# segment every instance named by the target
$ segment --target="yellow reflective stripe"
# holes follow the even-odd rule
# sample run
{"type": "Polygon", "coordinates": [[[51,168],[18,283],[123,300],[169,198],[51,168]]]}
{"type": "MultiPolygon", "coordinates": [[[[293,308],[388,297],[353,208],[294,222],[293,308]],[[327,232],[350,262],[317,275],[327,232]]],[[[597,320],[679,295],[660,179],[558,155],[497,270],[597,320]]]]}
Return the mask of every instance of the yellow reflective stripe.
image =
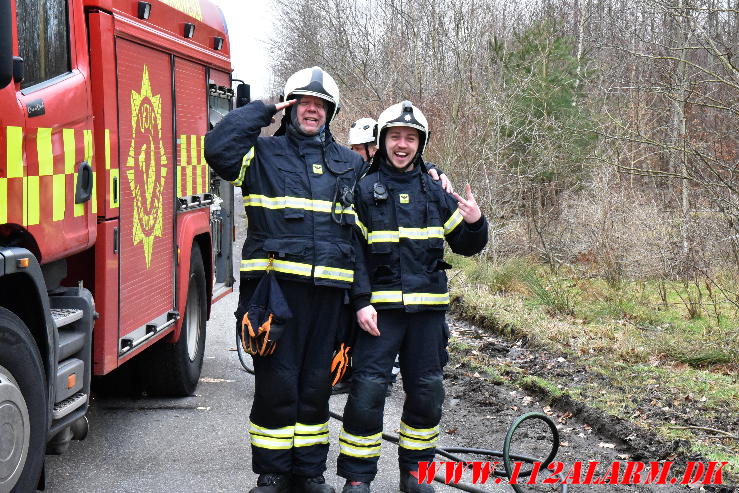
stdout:
{"type": "Polygon", "coordinates": [[[209,185],[210,181],[209,176],[209,168],[205,159],[204,154],[204,135],[200,135],[200,144],[199,159],[200,167],[202,174],[201,193],[205,193],[209,191],[209,185]]]}
{"type": "Polygon", "coordinates": [[[403,293],[403,301],[405,305],[417,304],[420,305],[441,305],[449,303],[449,292],[440,294],[434,293],[403,293]]]}
{"type": "Polygon", "coordinates": [[[7,207],[8,203],[7,198],[7,178],[0,178],[0,224],[3,224],[7,222],[7,207]]]}
{"type": "Polygon", "coordinates": [[[26,226],[37,225],[40,223],[40,185],[38,176],[30,176],[25,179],[26,183],[26,201],[27,207],[24,207],[24,221],[26,226]]]}
{"type": "Polygon", "coordinates": [[[368,240],[368,231],[365,225],[363,224],[355,213],[355,223],[356,225],[359,229],[366,241],[367,238],[368,240]]]}
{"type": "Polygon", "coordinates": [[[399,231],[372,231],[368,233],[368,244],[383,242],[399,242],[399,231]]]}
{"type": "Polygon", "coordinates": [[[399,231],[372,231],[368,233],[368,243],[390,242],[395,243],[399,242],[400,237],[414,240],[426,240],[434,238],[442,239],[444,234],[443,228],[439,227],[413,228],[399,227],[399,231]]]}
{"type": "MultiPolygon", "coordinates": [[[[313,212],[322,212],[331,213],[332,202],[321,200],[315,200],[293,196],[269,197],[262,195],[250,194],[244,197],[244,207],[261,207],[271,209],[278,209],[291,208],[305,210],[313,212]]],[[[334,209],[337,214],[344,214],[355,215],[354,210],[350,207],[345,208],[339,203],[334,203],[334,209]]]]}
{"type": "Polygon", "coordinates": [[[441,227],[412,228],[399,227],[399,234],[401,238],[405,238],[419,240],[424,240],[434,238],[443,238],[444,234],[444,229],[441,227]]]}
{"type": "Polygon", "coordinates": [[[6,129],[7,144],[6,144],[7,173],[6,178],[18,178],[23,176],[23,132],[21,127],[9,126],[6,129]]]}
{"type": "Polygon", "coordinates": [[[327,431],[325,434],[314,436],[300,436],[296,435],[294,438],[294,447],[298,448],[322,444],[329,444],[329,434],[327,431]]]}
{"type": "Polygon", "coordinates": [[[297,435],[299,433],[303,435],[328,433],[329,429],[329,425],[328,422],[314,425],[308,425],[300,423],[296,423],[294,428],[297,435]]]}
{"type": "Polygon", "coordinates": [[[381,450],[381,446],[366,449],[362,448],[356,448],[346,444],[340,441],[340,453],[346,455],[354,457],[362,458],[369,457],[379,457],[381,450]]]}
{"type": "Polygon", "coordinates": [[[403,295],[402,291],[377,291],[371,293],[371,298],[370,303],[399,303],[403,301],[403,295]]]}
{"type": "Polygon", "coordinates": [[[185,180],[184,174],[188,164],[187,157],[187,144],[186,135],[181,135],[179,139],[180,172],[179,173],[177,187],[177,196],[182,197],[187,195],[183,193],[183,184],[185,180]]]}
{"type": "Polygon", "coordinates": [[[62,174],[55,174],[53,177],[53,196],[52,219],[54,221],[63,220],[65,215],[66,189],[66,175],[62,174]]]}
{"type": "Polygon", "coordinates": [[[369,446],[381,444],[382,432],[376,434],[364,436],[354,435],[349,433],[342,427],[340,434],[340,440],[344,440],[348,443],[353,444],[359,446],[369,446]]]}
{"type": "MultiPolygon", "coordinates": [[[[197,144],[194,136],[190,136],[190,152],[189,156],[188,165],[186,168],[186,186],[185,195],[189,196],[195,194],[195,189],[193,181],[194,165],[198,163],[196,158],[197,154],[197,144]]],[[[184,138],[187,139],[187,136],[184,138]]]]}
{"type": "Polygon", "coordinates": [[[464,220],[458,207],[450,218],[445,222],[444,227],[444,235],[448,235],[464,220]]]}
{"type": "MultiPolygon", "coordinates": [[[[312,265],[308,264],[279,260],[275,259],[273,262],[273,269],[277,272],[307,276],[311,276],[312,272],[312,265]]],[[[250,259],[241,261],[241,271],[256,271],[265,270],[269,263],[269,259],[250,259]]]]}
{"type": "Polygon", "coordinates": [[[250,434],[250,443],[256,447],[275,450],[280,450],[291,449],[293,446],[293,438],[280,439],[264,437],[259,435],[250,434]]]}
{"type": "Polygon", "coordinates": [[[401,424],[399,438],[399,446],[406,449],[419,450],[435,447],[438,440],[439,430],[439,426],[438,425],[432,428],[422,429],[411,427],[401,421],[401,424]]]}
{"type": "Polygon", "coordinates": [[[315,277],[331,279],[349,282],[349,283],[353,282],[354,276],[354,271],[345,269],[335,268],[324,266],[316,266],[314,273],[315,277]]]}
{"type": "Polygon", "coordinates": [[[439,424],[431,428],[415,428],[408,425],[401,421],[400,426],[400,432],[412,437],[417,438],[426,438],[431,437],[438,434],[440,430],[439,424]]]}
{"type": "Polygon", "coordinates": [[[381,443],[377,441],[377,444],[366,446],[356,446],[342,438],[340,438],[339,443],[340,453],[346,455],[354,457],[363,458],[376,457],[380,455],[381,449],[381,443]]]}
{"type": "MultiPolygon", "coordinates": [[[[87,129],[83,131],[84,159],[92,168],[94,171],[95,167],[93,161],[94,157],[92,131],[87,129]]],[[[93,173],[91,204],[91,212],[96,213],[95,174],[93,173]]],[[[75,204],[74,210],[75,212],[75,218],[84,215],[85,211],[85,203],[81,204],[75,204]]],[[[77,181],[75,177],[75,191],[77,181]]],[[[75,174],[76,178],[77,174],[75,174]]]]}
{"type": "Polygon", "coordinates": [[[239,174],[235,180],[231,181],[231,183],[238,187],[242,186],[245,176],[246,172],[252,161],[254,156],[254,149],[253,145],[244,157],[243,157],[242,161],[242,165],[239,174]]]}
{"type": "Polygon", "coordinates": [[[63,129],[62,133],[63,135],[64,158],[65,166],[65,174],[74,174],[75,172],[76,146],[74,133],[74,129],[63,129]]]}
{"type": "Polygon", "coordinates": [[[324,423],[315,425],[308,425],[300,423],[296,423],[295,428],[294,447],[302,447],[329,443],[329,428],[328,421],[324,423]]]}
{"type": "Polygon", "coordinates": [[[250,421],[249,424],[249,432],[257,433],[261,435],[269,436],[273,437],[280,438],[292,437],[294,434],[295,426],[287,426],[279,428],[273,429],[262,427],[250,421]]]}
{"type": "Polygon", "coordinates": [[[53,160],[52,139],[51,141],[52,132],[52,128],[37,128],[37,148],[39,164],[39,176],[50,176],[54,174],[53,164],[53,160]]]}

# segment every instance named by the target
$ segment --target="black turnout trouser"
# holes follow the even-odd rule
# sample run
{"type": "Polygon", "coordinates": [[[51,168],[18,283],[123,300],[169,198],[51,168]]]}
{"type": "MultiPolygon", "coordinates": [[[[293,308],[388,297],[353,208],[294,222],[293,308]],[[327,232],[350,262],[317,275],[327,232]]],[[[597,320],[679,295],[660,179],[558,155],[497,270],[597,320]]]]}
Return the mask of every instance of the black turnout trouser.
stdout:
{"type": "Polygon", "coordinates": [[[400,368],[406,395],[400,424],[399,465],[401,471],[416,471],[419,461],[433,461],[437,442],[444,394],[442,372],[448,358],[446,349],[448,334],[444,311],[427,311],[408,313],[402,310],[384,310],[378,312],[378,325],[381,335],[377,337],[360,330],[353,356],[354,371],[351,389],[344,411],[344,419],[340,437],[340,453],[337,466],[339,476],[356,481],[371,482],[375,477],[381,448],[385,395],[396,354],[400,354],[400,368]]]}
{"type": "MultiPolygon", "coordinates": [[[[344,289],[316,286],[306,283],[281,280],[279,282],[293,316],[279,340],[275,352],[268,356],[254,356],[255,392],[250,416],[249,433],[252,449],[252,469],[257,474],[280,473],[306,477],[313,477],[324,473],[329,445],[329,429],[330,365],[344,297],[344,289]]],[[[239,302],[241,307],[246,307],[258,281],[242,279],[239,302]]]]}

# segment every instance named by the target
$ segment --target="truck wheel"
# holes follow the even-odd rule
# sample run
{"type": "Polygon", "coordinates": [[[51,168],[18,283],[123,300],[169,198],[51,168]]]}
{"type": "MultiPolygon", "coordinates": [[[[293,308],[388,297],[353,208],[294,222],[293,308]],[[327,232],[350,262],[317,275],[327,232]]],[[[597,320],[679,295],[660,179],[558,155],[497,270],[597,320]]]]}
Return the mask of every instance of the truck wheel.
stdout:
{"type": "Polygon", "coordinates": [[[44,368],[36,343],[23,321],[7,309],[0,307],[0,491],[35,491],[42,471],[48,425],[47,392],[44,368]]]}
{"type": "Polygon", "coordinates": [[[196,243],[192,247],[187,296],[183,323],[179,339],[175,344],[161,342],[150,351],[147,375],[152,375],[146,390],[151,394],[173,396],[189,396],[196,390],[202,367],[206,336],[207,300],[205,271],[200,249],[196,243]]]}

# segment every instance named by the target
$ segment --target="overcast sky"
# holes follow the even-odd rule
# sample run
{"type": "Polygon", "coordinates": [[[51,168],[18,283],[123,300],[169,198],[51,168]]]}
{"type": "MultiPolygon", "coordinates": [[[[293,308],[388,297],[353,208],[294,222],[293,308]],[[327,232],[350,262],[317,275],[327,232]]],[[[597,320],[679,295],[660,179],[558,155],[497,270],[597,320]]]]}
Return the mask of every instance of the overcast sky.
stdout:
{"type": "Polygon", "coordinates": [[[231,43],[231,54],[234,71],[233,77],[243,80],[251,85],[251,99],[260,99],[266,97],[270,78],[267,50],[267,44],[272,28],[272,0],[213,0],[222,10],[226,19],[231,43]]]}

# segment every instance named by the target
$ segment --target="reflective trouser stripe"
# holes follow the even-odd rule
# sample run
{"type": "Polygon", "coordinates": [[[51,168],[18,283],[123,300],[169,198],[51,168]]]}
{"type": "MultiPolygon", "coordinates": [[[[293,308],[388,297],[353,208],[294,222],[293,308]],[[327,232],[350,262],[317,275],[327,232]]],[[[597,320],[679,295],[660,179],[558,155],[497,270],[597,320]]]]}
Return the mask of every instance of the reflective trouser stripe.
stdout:
{"type": "Polygon", "coordinates": [[[321,444],[329,444],[329,429],[328,422],[317,425],[306,425],[297,422],[295,426],[294,447],[304,447],[321,444]]]}
{"type": "Polygon", "coordinates": [[[242,165],[239,174],[235,180],[231,181],[232,184],[238,187],[242,186],[245,176],[246,172],[252,161],[254,157],[254,147],[252,146],[242,160],[242,165]]]}
{"type": "Polygon", "coordinates": [[[406,449],[415,450],[420,450],[435,447],[438,441],[439,429],[438,425],[432,428],[422,429],[410,427],[401,421],[401,424],[399,438],[399,446],[406,449]]]}
{"type": "Polygon", "coordinates": [[[450,218],[445,222],[444,227],[444,234],[447,235],[451,233],[463,220],[463,217],[459,209],[456,209],[450,218]]]}
{"type": "Polygon", "coordinates": [[[291,426],[274,429],[270,429],[259,426],[250,421],[249,426],[250,443],[256,447],[271,449],[289,449],[293,447],[293,442],[295,431],[295,427],[291,426]]]}
{"type": "Polygon", "coordinates": [[[349,433],[342,427],[339,439],[340,453],[346,455],[354,457],[363,458],[376,457],[380,455],[381,447],[381,433],[365,436],[353,435],[349,433]]]}

